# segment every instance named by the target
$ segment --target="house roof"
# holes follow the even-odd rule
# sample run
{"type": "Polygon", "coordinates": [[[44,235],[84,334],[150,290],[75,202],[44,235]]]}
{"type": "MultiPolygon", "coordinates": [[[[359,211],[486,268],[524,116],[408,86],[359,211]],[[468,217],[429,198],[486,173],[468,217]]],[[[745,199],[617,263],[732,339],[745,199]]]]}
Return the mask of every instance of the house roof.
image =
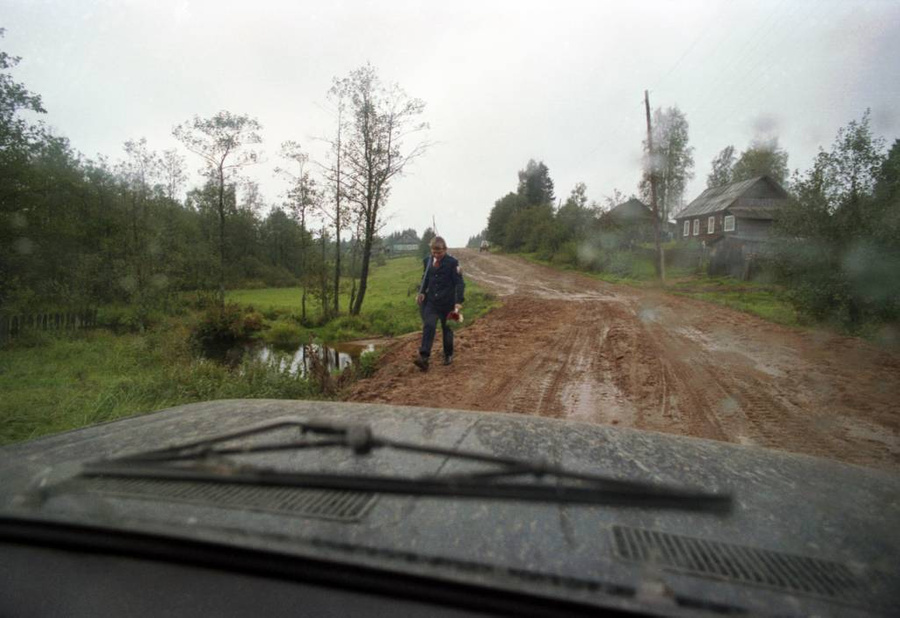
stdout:
{"type": "Polygon", "coordinates": [[[729,212],[739,218],[767,220],[776,219],[785,201],[781,199],[759,198],[739,198],[733,205],[728,208],[729,212]]]}
{"type": "Polygon", "coordinates": [[[767,176],[761,176],[731,184],[707,189],[681,212],[677,215],[676,219],[681,219],[716,213],[730,208],[734,214],[746,218],[760,218],[771,219],[783,205],[788,196],[787,192],[776,182],[767,176]],[[749,197],[760,193],[766,193],[768,197],[749,197]],[[743,214],[739,215],[733,208],[739,208],[743,214]],[[756,209],[760,210],[754,213],[756,209]]]}
{"type": "Polygon", "coordinates": [[[636,198],[632,198],[627,201],[612,208],[605,216],[621,222],[642,220],[645,219],[652,219],[653,215],[651,209],[645,204],[636,198]]]}
{"type": "Polygon", "coordinates": [[[394,245],[401,244],[417,244],[420,242],[418,237],[414,234],[408,232],[404,232],[400,237],[392,239],[390,244],[394,245]]]}

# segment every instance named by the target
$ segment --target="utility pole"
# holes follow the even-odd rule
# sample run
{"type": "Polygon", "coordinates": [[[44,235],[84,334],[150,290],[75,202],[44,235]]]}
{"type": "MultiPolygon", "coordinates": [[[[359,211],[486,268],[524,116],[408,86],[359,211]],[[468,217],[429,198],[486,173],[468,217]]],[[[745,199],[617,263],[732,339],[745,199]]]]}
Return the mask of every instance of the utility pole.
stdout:
{"type": "Polygon", "coordinates": [[[656,183],[656,163],[653,157],[654,152],[653,147],[650,109],[649,102],[649,95],[647,90],[645,90],[645,104],[647,129],[648,157],[650,169],[651,205],[654,217],[655,231],[655,240],[658,262],[658,271],[662,282],[665,283],[665,261],[663,252],[660,241],[660,228],[661,224],[657,202],[656,183]]]}
{"type": "Polygon", "coordinates": [[[439,235],[437,229],[434,214],[432,218],[433,219],[433,223],[432,228],[434,235],[437,236],[439,235]]]}

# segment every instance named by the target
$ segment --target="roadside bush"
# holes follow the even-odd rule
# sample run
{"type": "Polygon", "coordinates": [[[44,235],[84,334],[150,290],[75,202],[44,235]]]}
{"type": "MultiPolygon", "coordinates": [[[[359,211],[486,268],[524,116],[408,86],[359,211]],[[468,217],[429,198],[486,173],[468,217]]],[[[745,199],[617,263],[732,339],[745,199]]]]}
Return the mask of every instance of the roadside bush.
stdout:
{"type": "Polygon", "coordinates": [[[98,325],[109,329],[118,334],[140,332],[160,323],[164,320],[163,312],[148,312],[137,306],[130,306],[112,305],[98,309],[97,320],[98,325]]]}
{"type": "Polygon", "coordinates": [[[192,337],[196,342],[204,346],[214,346],[229,345],[261,329],[263,325],[262,315],[254,311],[245,311],[239,304],[229,303],[224,308],[219,306],[211,307],[202,313],[197,324],[193,328],[192,337]]]}
{"type": "Polygon", "coordinates": [[[625,251],[614,251],[607,254],[605,271],[620,277],[624,278],[633,276],[634,258],[632,253],[625,251]]]}
{"type": "Polygon", "coordinates": [[[243,330],[245,334],[249,334],[261,331],[264,327],[264,316],[260,313],[252,309],[252,307],[248,309],[243,318],[243,330]]]}
{"type": "Polygon", "coordinates": [[[557,252],[551,258],[551,263],[559,265],[573,266],[577,265],[579,261],[578,256],[578,243],[574,241],[569,241],[562,244],[557,252]]]}
{"type": "Polygon", "coordinates": [[[381,351],[364,351],[359,358],[357,366],[357,373],[360,378],[368,378],[372,376],[377,369],[377,365],[382,355],[381,351]]]}

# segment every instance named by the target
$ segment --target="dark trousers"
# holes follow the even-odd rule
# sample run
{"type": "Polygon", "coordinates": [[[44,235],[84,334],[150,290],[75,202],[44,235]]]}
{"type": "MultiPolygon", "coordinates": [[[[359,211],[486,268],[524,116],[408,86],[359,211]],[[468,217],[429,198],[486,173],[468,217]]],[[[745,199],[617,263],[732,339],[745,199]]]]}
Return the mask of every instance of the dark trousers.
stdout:
{"type": "Polygon", "coordinates": [[[420,352],[422,356],[429,357],[431,352],[436,333],[437,321],[440,320],[442,330],[443,340],[444,355],[449,356],[453,354],[453,332],[448,324],[447,316],[450,310],[441,310],[437,309],[430,303],[426,302],[422,308],[423,331],[420,352]]]}

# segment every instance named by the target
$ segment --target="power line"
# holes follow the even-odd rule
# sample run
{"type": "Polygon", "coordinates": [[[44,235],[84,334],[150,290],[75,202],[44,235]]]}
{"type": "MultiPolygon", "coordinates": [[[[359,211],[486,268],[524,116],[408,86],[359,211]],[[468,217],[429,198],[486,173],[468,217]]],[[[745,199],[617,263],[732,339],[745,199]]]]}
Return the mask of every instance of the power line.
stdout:
{"type": "Polygon", "coordinates": [[[770,22],[774,22],[779,12],[785,7],[787,0],[782,0],[781,2],[746,40],[742,46],[736,51],[731,60],[725,63],[720,71],[718,76],[709,87],[710,97],[703,97],[707,103],[694,113],[702,114],[711,109],[716,109],[722,98],[724,92],[727,92],[726,85],[733,81],[730,77],[750,53],[764,41],[772,35],[775,29],[769,29],[764,35],[759,36],[762,31],[768,27],[770,22]]]}
{"type": "MultiPolygon", "coordinates": [[[[712,31],[712,28],[704,27],[688,47],[665,74],[657,82],[657,88],[651,90],[661,89],[660,88],[677,68],[680,64],[704,37],[712,31]]],[[[726,3],[720,3],[716,11],[708,21],[707,26],[711,24],[715,23],[715,19],[722,11],[726,3]]]]}
{"type": "MultiPolygon", "coordinates": [[[[729,93],[722,93],[715,101],[713,112],[709,117],[707,124],[713,125],[719,122],[724,117],[733,112],[736,107],[733,105],[729,108],[722,107],[721,103],[729,96],[741,101],[743,107],[752,107],[745,95],[749,94],[754,102],[765,93],[765,89],[753,89],[766,72],[763,66],[771,66],[776,57],[783,52],[775,48],[766,56],[761,58],[750,67],[746,73],[747,79],[735,90],[729,93]]],[[[803,44],[802,39],[793,28],[792,24],[787,24],[783,31],[780,40],[785,40],[790,37],[795,43],[794,48],[803,44]]],[[[807,13],[801,21],[808,30],[810,22],[807,13]]],[[[815,7],[811,5],[808,13],[813,11],[815,7]]]]}

